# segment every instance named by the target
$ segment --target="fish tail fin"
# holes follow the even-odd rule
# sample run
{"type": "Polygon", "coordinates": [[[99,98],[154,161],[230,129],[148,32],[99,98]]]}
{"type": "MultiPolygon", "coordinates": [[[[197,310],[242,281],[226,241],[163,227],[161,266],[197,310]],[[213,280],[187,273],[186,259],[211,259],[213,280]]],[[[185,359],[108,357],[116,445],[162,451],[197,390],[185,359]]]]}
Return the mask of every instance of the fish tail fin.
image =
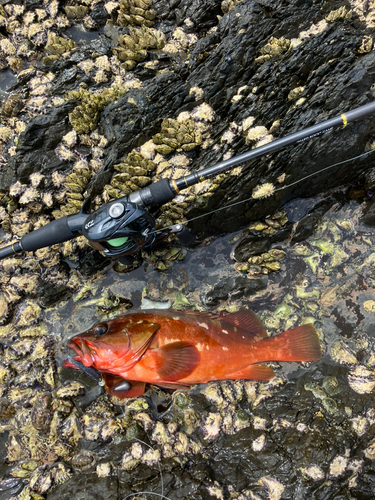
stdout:
{"type": "Polygon", "coordinates": [[[321,359],[321,348],[319,339],[316,330],[312,324],[306,324],[282,333],[275,337],[267,339],[267,340],[271,341],[272,338],[275,342],[275,346],[277,355],[277,359],[273,359],[276,361],[296,361],[301,362],[306,361],[315,361],[321,359]]]}

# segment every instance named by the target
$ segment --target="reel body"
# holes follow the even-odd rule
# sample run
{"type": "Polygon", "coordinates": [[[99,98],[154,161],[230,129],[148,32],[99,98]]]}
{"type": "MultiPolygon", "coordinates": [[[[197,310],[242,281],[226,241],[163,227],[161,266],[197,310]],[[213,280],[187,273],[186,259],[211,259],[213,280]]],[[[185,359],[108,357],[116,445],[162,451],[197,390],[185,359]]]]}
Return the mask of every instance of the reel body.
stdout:
{"type": "Polygon", "coordinates": [[[149,212],[142,207],[123,198],[107,204],[103,206],[88,216],[83,225],[82,230],[82,235],[86,237],[92,246],[110,258],[116,258],[129,255],[133,253],[139,248],[146,246],[152,245],[155,236],[153,232],[155,228],[155,219],[149,212]]]}

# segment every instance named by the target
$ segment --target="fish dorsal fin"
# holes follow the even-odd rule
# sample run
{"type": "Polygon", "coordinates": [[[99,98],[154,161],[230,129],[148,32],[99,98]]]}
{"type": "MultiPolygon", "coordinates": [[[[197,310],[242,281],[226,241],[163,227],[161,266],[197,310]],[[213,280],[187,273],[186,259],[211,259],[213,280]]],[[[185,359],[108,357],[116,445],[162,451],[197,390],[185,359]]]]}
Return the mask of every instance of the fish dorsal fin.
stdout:
{"type": "Polygon", "coordinates": [[[196,368],[200,360],[200,355],[195,346],[187,342],[174,342],[152,351],[158,375],[166,382],[170,382],[177,381],[186,377],[196,368]]]}
{"type": "Polygon", "coordinates": [[[145,390],[145,383],[136,381],[130,381],[131,386],[130,389],[121,391],[116,391],[117,386],[124,382],[123,378],[118,376],[106,373],[101,373],[102,377],[105,383],[105,387],[108,394],[116,397],[120,399],[132,398],[139,396],[143,394],[145,390]]]}
{"type": "Polygon", "coordinates": [[[255,337],[263,338],[267,338],[267,332],[265,328],[255,313],[252,310],[244,309],[243,310],[220,317],[220,321],[231,325],[245,331],[249,334],[255,337]]]}

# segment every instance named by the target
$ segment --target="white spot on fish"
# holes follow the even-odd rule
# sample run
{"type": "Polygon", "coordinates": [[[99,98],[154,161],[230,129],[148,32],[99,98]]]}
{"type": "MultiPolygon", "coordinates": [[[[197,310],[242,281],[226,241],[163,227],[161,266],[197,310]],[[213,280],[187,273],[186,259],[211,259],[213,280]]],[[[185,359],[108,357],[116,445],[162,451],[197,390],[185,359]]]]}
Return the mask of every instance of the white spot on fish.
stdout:
{"type": "Polygon", "coordinates": [[[200,351],[202,351],[204,347],[204,344],[202,344],[198,343],[196,346],[196,348],[200,351]]]}
{"type": "Polygon", "coordinates": [[[245,339],[245,336],[242,336],[243,339],[245,339]]]}
{"type": "Polygon", "coordinates": [[[173,320],[177,321],[180,319],[177,317],[173,317],[173,320]]]}
{"type": "Polygon", "coordinates": [[[209,350],[209,345],[206,345],[206,349],[209,350]]]}
{"type": "Polygon", "coordinates": [[[222,350],[227,351],[228,351],[228,348],[226,347],[222,347],[222,350]]]}
{"type": "Polygon", "coordinates": [[[223,329],[222,332],[226,334],[228,334],[228,331],[227,331],[223,329]]]}
{"type": "Polygon", "coordinates": [[[205,323],[199,323],[198,321],[198,325],[206,329],[209,329],[209,326],[205,323]]]}

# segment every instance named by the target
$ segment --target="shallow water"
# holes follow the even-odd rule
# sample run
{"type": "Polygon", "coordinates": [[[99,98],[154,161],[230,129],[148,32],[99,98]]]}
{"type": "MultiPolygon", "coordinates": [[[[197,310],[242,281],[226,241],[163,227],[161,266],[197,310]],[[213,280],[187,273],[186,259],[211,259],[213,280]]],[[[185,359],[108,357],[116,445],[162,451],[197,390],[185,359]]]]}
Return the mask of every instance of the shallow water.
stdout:
{"type": "Polygon", "coordinates": [[[97,31],[91,31],[85,30],[81,25],[76,25],[67,29],[65,32],[67,36],[77,43],[82,42],[82,43],[89,42],[99,39],[101,33],[104,33],[104,27],[97,31]]]}
{"type": "Polygon", "coordinates": [[[9,69],[1,71],[0,72],[0,90],[5,92],[16,83],[17,83],[17,78],[13,71],[9,69]]]}

